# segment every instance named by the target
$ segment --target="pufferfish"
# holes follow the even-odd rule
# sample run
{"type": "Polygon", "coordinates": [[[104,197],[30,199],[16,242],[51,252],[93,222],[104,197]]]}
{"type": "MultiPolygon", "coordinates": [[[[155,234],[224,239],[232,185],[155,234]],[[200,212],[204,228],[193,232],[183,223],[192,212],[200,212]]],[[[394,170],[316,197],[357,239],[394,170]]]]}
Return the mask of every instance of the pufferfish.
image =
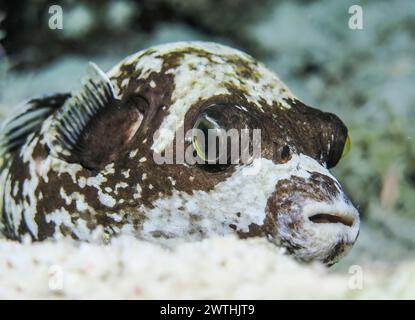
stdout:
{"type": "Polygon", "coordinates": [[[92,63],[78,90],[71,93],[62,93],[29,100],[19,114],[5,123],[1,137],[1,162],[0,229],[7,238],[19,240],[28,235],[35,241],[66,236],[85,241],[91,240],[98,227],[108,239],[119,234],[129,234],[144,240],[160,242],[170,239],[198,240],[214,235],[237,234],[240,238],[264,237],[301,261],[320,261],[329,265],[335,263],[351,249],[359,233],[359,214],[336,179],[329,171],[347,153],[350,143],[346,126],[336,115],[312,108],[302,103],[276,75],[249,55],[226,46],[208,42],[178,42],[152,47],[127,57],[106,73],[92,63]],[[176,132],[199,132],[218,128],[260,130],[260,154],[248,162],[219,163],[208,156],[206,147],[202,147],[203,139],[191,134],[178,140],[176,132]],[[177,161],[161,164],[155,159],[180,140],[199,162],[189,163],[177,161]]]}

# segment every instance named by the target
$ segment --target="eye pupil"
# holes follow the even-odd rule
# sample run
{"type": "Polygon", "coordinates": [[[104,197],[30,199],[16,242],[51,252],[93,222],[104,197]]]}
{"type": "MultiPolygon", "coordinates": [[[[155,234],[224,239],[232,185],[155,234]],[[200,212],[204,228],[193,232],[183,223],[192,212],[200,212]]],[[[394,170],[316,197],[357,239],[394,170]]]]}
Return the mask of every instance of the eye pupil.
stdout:
{"type": "Polygon", "coordinates": [[[205,155],[208,155],[209,145],[209,141],[208,137],[209,133],[209,129],[212,129],[212,127],[209,127],[209,123],[207,121],[203,121],[200,125],[199,128],[203,134],[200,141],[201,142],[203,151],[205,155]]]}
{"type": "MultiPolygon", "coordinates": [[[[215,141],[213,139],[209,139],[209,135],[215,130],[219,130],[219,125],[205,113],[204,113],[199,116],[194,126],[193,141],[194,148],[197,154],[200,158],[207,162],[216,162],[218,155],[218,150],[215,148],[214,153],[211,149],[215,147],[215,141]],[[209,145],[210,142],[213,145],[209,145]]],[[[216,146],[218,145],[216,140],[216,146]]]]}

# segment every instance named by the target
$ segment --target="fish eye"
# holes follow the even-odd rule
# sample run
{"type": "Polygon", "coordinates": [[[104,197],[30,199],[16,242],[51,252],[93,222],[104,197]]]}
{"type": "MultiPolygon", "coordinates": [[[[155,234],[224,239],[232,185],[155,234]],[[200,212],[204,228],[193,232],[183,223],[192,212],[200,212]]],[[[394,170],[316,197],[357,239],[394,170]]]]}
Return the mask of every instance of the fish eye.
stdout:
{"type": "Polygon", "coordinates": [[[219,148],[218,137],[220,140],[220,131],[221,129],[218,123],[213,119],[205,112],[200,114],[195,123],[192,134],[192,143],[198,157],[207,163],[217,163],[219,159],[219,148]]]}
{"type": "Polygon", "coordinates": [[[348,134],[343,148],[342,154],[340,158],[340,160],[347,156],[350,150],[351,146],[351,140],[349,135],[348,134]]]}
{"type": "Polygon", "coordinates": [[[194,155],[197,159],[198,164],[203,166],[204,170],[215,172],[225,170],[233,164],[240,163],[242,153],[245,155],[246,148],[250,148],[251,152],[253,147],[251,138],[247,140],[245,135],[243,140],[240,134],[243,130],[251,130],[251,127],[258,127],[252,124],[253,118],[237,104],[227,102],[225,103],[220,102],[211,104],[201,110],[195,119],[191,134],[191,139],[194,155]],[[247,146],[241,142],[249,142],[247,146]]]}
{"type": "Polygon", "coordinates": [[[351,146],[351,141],[349,135],[346,133],[344,138],[333,146],[333,148],[329,156],[328,160],[326,164],[329,169],[335,167],[342,159],[346,157],[350,150],[351,146]]]}

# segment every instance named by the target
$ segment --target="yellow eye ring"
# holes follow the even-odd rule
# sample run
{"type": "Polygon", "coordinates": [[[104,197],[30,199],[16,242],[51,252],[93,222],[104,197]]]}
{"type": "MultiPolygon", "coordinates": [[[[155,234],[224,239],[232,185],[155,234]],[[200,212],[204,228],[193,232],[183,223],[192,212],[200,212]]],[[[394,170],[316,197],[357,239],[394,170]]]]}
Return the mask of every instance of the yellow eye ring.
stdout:
{"type": "Polygon", "coordinates": [[[347,156],[347,155],[349,152],[351,148],[351,140],[349,135],[348,135],[346,140],[345,143],[342,153],[340,160],[341,159],[342,159],[347,156]]]}

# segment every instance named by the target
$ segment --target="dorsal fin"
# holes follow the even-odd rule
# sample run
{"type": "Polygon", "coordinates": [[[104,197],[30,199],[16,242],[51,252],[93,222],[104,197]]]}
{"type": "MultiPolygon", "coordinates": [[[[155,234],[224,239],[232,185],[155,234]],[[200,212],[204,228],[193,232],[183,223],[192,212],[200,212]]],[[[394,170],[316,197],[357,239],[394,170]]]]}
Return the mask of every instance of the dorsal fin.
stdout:
{"type": "Polygon", "coordinates": [[[82,86],[80,90],[76,92],[67,100],[63,106],[53,117],[50,129],[47,134],[47,143],[51,154],[55,157],[67,160],[77,152],[81,152],[80,147],[77,143],[89,122],[101,111],[108,106],[115,104],[120,100],[115,91],[113,85],[107,75],[94,64],[90,63],[86,77],[82,81],[82,86]]]}
{"type": "Polygon", "coordinates": [[[71,96],[67,93],[57,94],[32,99],[24,103],[20,106],[17,115],[11,118],[7,121],[4,124],[0,134],[0,146],[1,154],[12,153],[19,149],[25,142],[29,134],[35,131],[39,128],[43,121],[63,105],[66,100],[71,96]]]}

